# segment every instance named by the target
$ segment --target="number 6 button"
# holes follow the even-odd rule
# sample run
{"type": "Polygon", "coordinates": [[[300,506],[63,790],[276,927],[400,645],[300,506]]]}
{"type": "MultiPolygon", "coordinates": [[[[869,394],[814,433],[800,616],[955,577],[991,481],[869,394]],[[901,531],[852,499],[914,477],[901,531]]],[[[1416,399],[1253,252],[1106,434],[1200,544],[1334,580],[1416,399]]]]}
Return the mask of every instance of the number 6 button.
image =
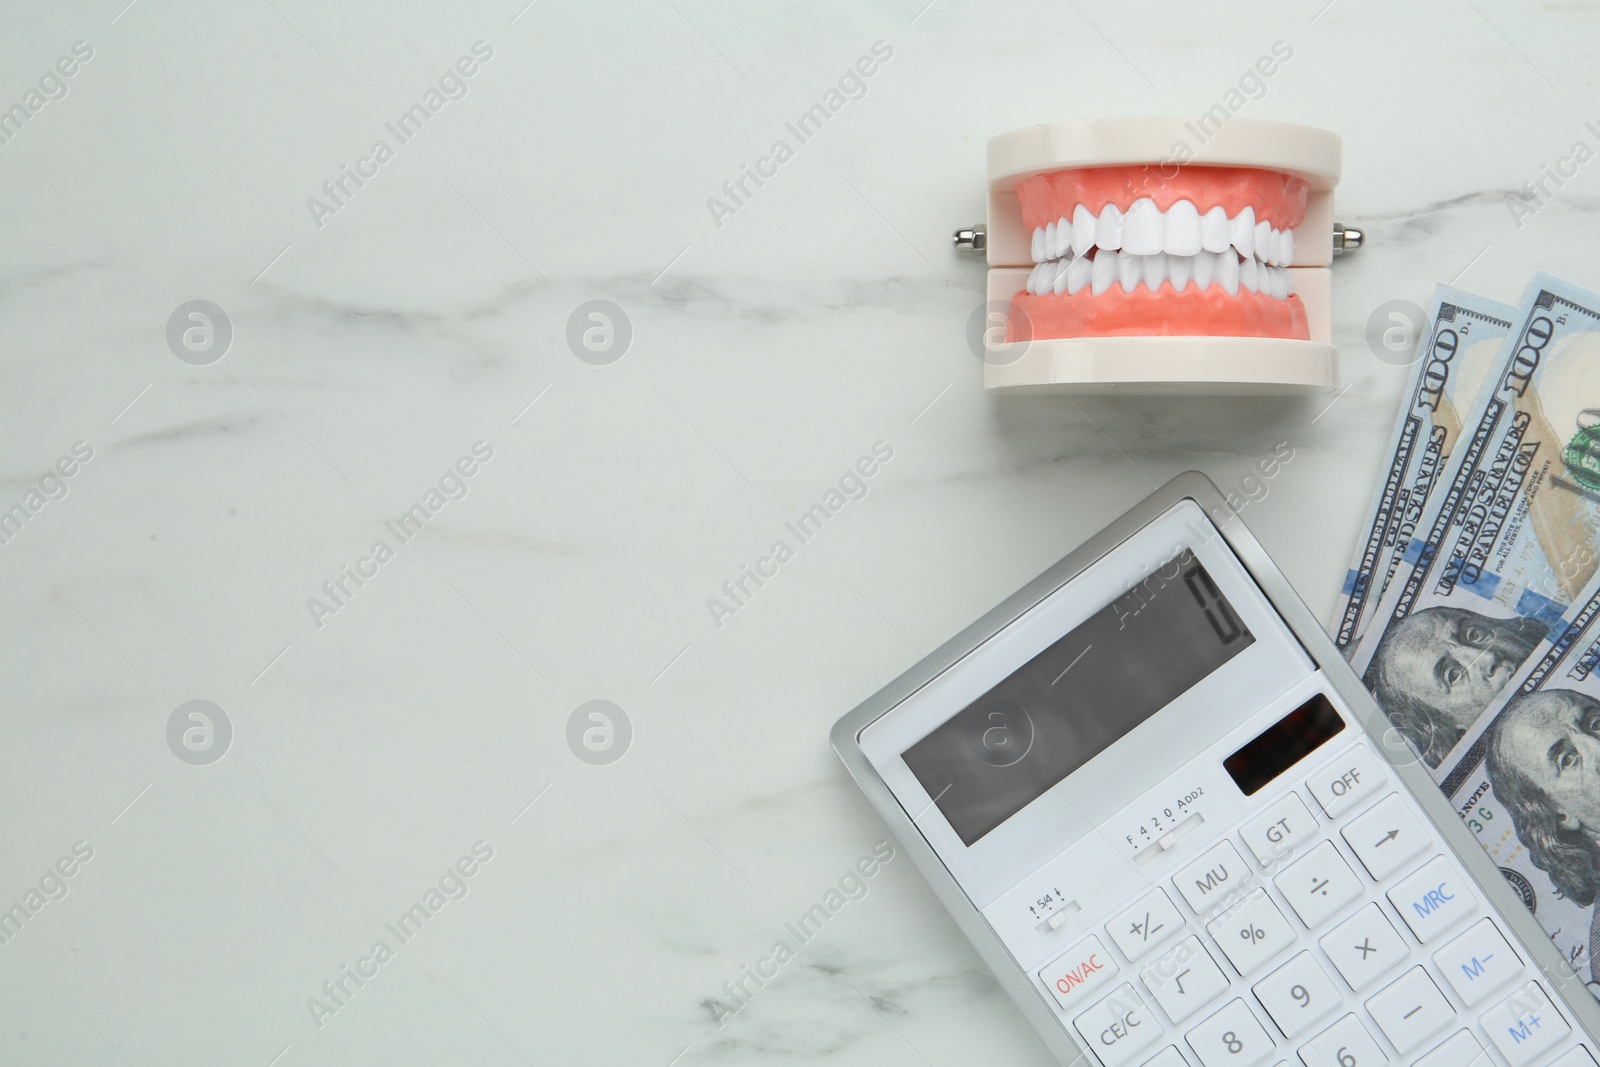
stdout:
{"type": "Polygon", "coordinates": [[[1273,1041],[1241,999],[1235,999],[1186,1034],[1186,1040],[1205,1067],[1253,1067],[1269,1057],[1273,1050],[1273,1041]]]}
{"type": "Polygon", "coordinates": [[[1389,1062],[1375,1041],[1353,1014],[1343,1017],[1312,1041],[1300,1049],[1299,1056],[1305,1067],[1382,1067],[1389,1062]]]}

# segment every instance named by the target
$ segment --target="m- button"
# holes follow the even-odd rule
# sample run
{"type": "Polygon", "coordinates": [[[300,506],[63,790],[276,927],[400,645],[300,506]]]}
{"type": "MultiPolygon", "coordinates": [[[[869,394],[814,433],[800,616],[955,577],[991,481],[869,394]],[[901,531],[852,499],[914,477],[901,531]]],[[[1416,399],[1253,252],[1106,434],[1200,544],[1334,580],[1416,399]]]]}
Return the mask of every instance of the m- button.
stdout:
{"type": "Polygon", "coordinates": [[[1236,893],[1242,893],[1254,886],[1253,877],[1235,848],[1228,841],[1221,841],[1173,877],[1173,883],[1196,913],[1202,913],[1236,893]]]}

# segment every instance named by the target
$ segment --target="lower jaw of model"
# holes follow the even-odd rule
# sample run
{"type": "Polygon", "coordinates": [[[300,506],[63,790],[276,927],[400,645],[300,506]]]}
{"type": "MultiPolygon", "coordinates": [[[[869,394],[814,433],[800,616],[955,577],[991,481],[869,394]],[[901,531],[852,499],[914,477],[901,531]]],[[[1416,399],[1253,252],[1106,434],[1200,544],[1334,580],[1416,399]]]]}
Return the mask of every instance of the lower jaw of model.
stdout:
{"type": "Polygon", "coordinates": [[[1293,229],[1304,221],[1307,183],[1286,174],[1245,168],[1169,167],[1170,178],[1150,167],[1107,167],[1048,172],[1019,182],[1017,190],[1024,223],[1032,232],[1033,269],[1024,291],[1014,296],[1006,340],[1108,336],[1228,336],[1309,339],[1304,303],[1292,292],[1293,229]]]}

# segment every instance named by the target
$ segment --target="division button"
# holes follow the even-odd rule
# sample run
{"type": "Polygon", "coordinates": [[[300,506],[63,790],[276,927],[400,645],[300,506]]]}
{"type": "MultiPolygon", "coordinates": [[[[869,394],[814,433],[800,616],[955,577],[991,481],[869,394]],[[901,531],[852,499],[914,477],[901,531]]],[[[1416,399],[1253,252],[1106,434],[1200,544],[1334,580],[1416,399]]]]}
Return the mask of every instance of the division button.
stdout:
{"type": "Polygon", "coordinates": [[[1162,889],[1157,888],[1108,921],[1106,928],[1108,934],[1123,954],[1131,961],[1137,961],[1183,928],[1185,919],[1162,889]]]}
{"type": "Polygon", "coordinates": [[[1369,986],[1382,975],[1409,957],[1409,948],[1375,904],[1369,903],[1334,928],[1318,942],[1350,987],[1358,991],[1369,986]]]}
{"type": "Polygon", "coordinates": [[[1414,857],[1431,846],[1431,839],[1412,811],[1408,800],[1396,793],[1390,795],[1368,811],[1358,817],[1342,831],[1344,838],[1375,880],[1381,880],[1398,870],[1414,857]]]}
{"type": "Polygon", "coordinates": [[[1420,869],[1397,884],[1387,892],[1388,899],[1421,942],[1426,943],[1476,910],[1476,898],[1445,857],[1437,856],[1420,869]]]}
{"type": "Polygon", "coordinates": [[[1331,842],[1324,841],[1274,879],[1275,884],[1308,928],[1314,928],[1362,894],[1363,885],[1331,842]]]}
{"type": "Polygon", "coordinates": [[[1366,798],[1387,782],[1383,764],[1372,756],[1364,745],[1358,745],[1342,757],[1312,776],[1307,783],[1308,790],[1330,818],[1337,817],[1366,798]]]}
{"type": "Polygon", "coordinates": [[[1075,1018],[1073,1025],[1087,1046],[1093,1049],[1105,1067],[1121,1067],[1130,1062],[1143,1050],[1161,1038],[1163,1031],[1161,1025],[1140,999],[1131,984],[1124,983],[1098,1004],[1075,1018]]]}
{"type": "Polygon", "coordinates": [[[1398,1052],[1405,1054],[1417,1048],[1456,1021],[1456,1013],[1422,967],[1413,967],[1366,1002],[1367,1010],[1398,1052]]]}
{"type": "Polygon", "coordinates": [[[1524,968],[1523,962],[1490,919],[1485,917],[1434,955],[1434,961],[1449,983],[1468,1007],[1475,1007],[1492,993],[1520,975],[1524,968]]]}
{"type": "Polygon", "coordinates": [[[1570,1028],[1537,982],[1529,982],[1505,1001],[1481,1017],[1480,1022],[1490,1039],[1512,1067],[1524,1067],[1558,1043],[1570,1032],[1570,1028]]]}

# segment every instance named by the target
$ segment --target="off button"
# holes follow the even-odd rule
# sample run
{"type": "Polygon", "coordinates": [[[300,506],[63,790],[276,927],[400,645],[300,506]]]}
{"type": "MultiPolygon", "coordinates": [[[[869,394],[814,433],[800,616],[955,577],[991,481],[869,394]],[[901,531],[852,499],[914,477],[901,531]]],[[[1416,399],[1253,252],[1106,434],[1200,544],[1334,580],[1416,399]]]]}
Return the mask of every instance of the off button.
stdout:
{"type": "Polygon", "coordinates": [[[1162,1037],[1162,1028],[1152,1012],[1144,1005],[1131,985],[1124,983],[1095,1006],[1074,1019],[1074,1026],[1086,1045],[1093,1050],[1105,1067],[1121,1067],[1162,1037]]]}
{"type": "Polygon", "coordinates": [[[1337,817],[1384,785],[1387,781],[1383,764],[1372,756],[1364,745],[1358,745],[1308,780],[1307,785],[1310,792],[1330,818],[1337,817]]]}

